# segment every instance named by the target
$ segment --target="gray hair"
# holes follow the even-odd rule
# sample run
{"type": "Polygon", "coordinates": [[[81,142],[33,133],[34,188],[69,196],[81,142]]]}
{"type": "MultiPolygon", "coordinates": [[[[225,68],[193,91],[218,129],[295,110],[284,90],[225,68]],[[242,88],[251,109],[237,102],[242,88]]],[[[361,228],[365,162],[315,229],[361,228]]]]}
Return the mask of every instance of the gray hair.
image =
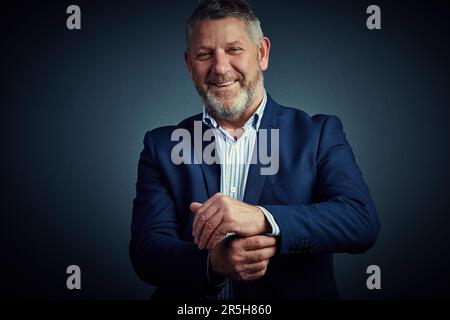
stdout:
{"type": "Polygon", "coordinates": [[[212,20],[234,17],[240,19],[245,23],[248,34],[251,40],[259,47],[261,38],[264,36],[261,27],[259,19],[252,11],[250,6],[246,0],[203,0],[188,20],[186,28],[186,46],[189,48],[192,29],[198,22],[211,19],[212,20]]]}

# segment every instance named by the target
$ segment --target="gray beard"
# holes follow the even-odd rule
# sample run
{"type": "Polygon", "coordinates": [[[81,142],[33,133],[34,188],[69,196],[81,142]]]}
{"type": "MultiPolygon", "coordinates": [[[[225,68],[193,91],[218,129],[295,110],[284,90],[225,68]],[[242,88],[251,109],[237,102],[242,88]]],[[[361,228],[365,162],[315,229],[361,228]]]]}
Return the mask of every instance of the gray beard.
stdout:
{"type": "Polygon", "coordinates": [[[209,91],[204,91],[198,90],[207,111],[217,120],[221,120],[233,122],[241,118],[253,103],[256,96],[258,84],[263,80],[263,76],[260,70],[254,80],[249,83],[246,87],[240,89],[237,95],[231,105],[225,104],[213,94],[209,91]]]}

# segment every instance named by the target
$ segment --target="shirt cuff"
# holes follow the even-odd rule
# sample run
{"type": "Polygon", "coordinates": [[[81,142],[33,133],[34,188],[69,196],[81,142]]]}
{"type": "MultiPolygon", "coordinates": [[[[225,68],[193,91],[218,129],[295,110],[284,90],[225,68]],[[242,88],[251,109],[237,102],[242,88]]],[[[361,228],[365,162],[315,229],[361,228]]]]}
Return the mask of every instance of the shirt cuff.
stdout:
{"type": "Polygon", "coordinates": [[[272,236],[279,236],[280,234],[280,230],[274,218],[270,212],[266,209],[264,207],[258,206],[257,207],[261,209],[267,220],[271,226],[272,231],[271,233],[267,233],[267,235],[272,236]]]}
{"type": "Polygon", "coordinates": [[[208,252],[207,265],[207,279],[210,284],[215,287],[221,287],[224,285],[225,285],[227,278],[219,277],[214,277],[212,274],[212,270],[210,270],[210,257],[211,251],[208,252]],[[215,278],[217,279],[214,279],[215,278]],[[218,279],[219,278],[221,279],[218,279]],[[222,280],[223,279],[225,280],[222,280]]]}

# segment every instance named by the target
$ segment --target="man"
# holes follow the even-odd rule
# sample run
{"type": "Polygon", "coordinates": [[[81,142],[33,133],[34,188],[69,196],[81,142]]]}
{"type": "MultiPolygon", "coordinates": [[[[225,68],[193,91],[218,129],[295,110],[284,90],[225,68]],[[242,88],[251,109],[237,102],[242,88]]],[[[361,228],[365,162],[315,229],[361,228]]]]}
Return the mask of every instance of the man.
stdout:
{"type": "Polygon", "coordinates": [[[373,246],[378,234],[379,224],[375,208],[339,121],[335,116],[318,115],[311,117],[297,109],[284,107],[276,103],[264,89],[263,74],[269,65],[270,41],[262,33],[259,21],[244,0],[208,0],[202,2],[187,23],[187,46],[185,58],[189,74],[203,102],[203,113],[184,120],[179,125],[154,129],[146,134],[139,163],[136,197],[134,201],[130,255],[134,268],[142,280],[157,287],[153,298],[282,299],[333,299],[339,297],[333,274],[333,252],[361,253],[373,246]],[[204,156],[209,145],[203,140],[198,148],[198,141],[183,142],[183,161],[174,161],[174,150],[180,147],[176,138],[180,132],[196,137],[199,128],[213,139],[215,164],[208,161],[188,161],[192,154],[204,156]],[[278,164],[269,174],[264,174],[264,162],[254,158],[264,141],[278,164]],[[269,144],[262,133],[268,133],[271,138],[269,144]]]}

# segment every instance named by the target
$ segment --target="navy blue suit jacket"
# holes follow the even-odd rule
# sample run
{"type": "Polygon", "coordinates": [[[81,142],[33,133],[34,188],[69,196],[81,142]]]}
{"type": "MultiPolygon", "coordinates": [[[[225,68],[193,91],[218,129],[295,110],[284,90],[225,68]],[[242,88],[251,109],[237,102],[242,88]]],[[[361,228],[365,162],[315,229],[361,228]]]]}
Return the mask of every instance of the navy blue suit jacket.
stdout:
{"type": "MultiPolygon", "coordinates": [[[[265,276],[253,282],[240,282],[235,285],[237,299],[333,299],[339,297],[333,273],[333,252],[363,253],[374,244],[379,232],[379,222],[373,202],[345,135],[340,121],[337,117],[324,115],[309,116],[300,110],[281,106],[269,96],[259,129],[279,129],[280,141],[278,174],[270,176],[260,175],[260,163],[252,164],[249,171],[244,202],[263,206],[273,215],[280,229],[277,253],[271,260],[265,276]]],[[[140,156],[135,198],[133,203],[132,236],[130,244],[130,256],[134,269],[142,280],[157,287],[153,297],[165,298],[186,297],[197,299],[207,294],[216,294],[219,290],[208,283],[206,270],[208,252],[197,248],[192,239],[192,223],[195,215],[188,209],[191,201],[203,202],[220,190],[220,166],[203,164],[176,165],[171,162],[171,151],[178,141],[170,141],[173,129],[184,128],[193,135],[194,121],[201,121],[203,115],[199,114],[183,121],[176,126],[161,127],[146,133],[144,141],[144,148],[140,156]]]]}

